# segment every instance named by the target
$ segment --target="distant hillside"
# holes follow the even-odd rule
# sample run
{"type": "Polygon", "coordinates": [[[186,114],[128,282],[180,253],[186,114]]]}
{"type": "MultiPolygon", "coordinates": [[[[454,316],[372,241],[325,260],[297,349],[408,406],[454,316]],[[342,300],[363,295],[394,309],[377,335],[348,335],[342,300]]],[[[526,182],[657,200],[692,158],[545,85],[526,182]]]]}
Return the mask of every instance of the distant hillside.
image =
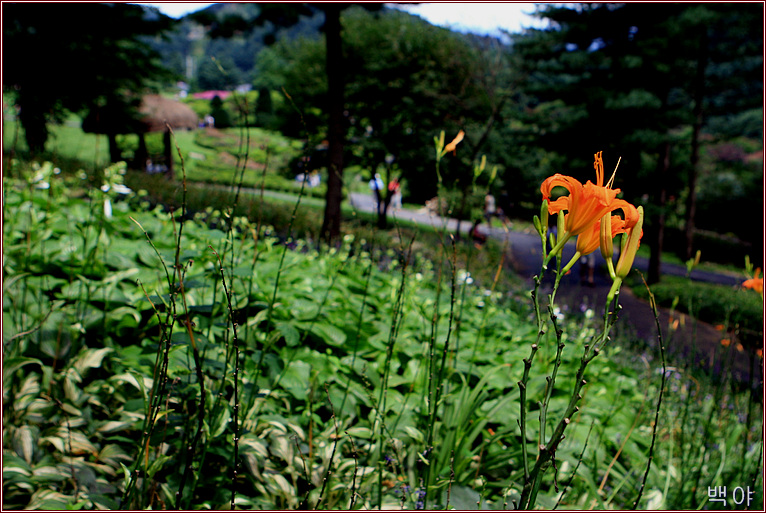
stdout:
{"type": "MultiPolygon", "coordinates": [[[[241,84],[251,84],[254,78],[253,74],[257,56],[268,45],[283,39],[293,39],[301,37],[319,37],[324,20],[323,13],[309,4],[300,4],[311,14],[299,16],[297,23],[287,28],[276,28],[270,21],[259,27],[254,22],[261,12],[260,3],[219,3],[187,15],[179,20],[175,29],[164,37],[150,40],[150,44],[162,55],[163,64],[191,86],[193,91],[229,89],[241,84]],[[217,38],[210,35],[221,32],[234,35],[230,37],[217,38]],[[225,70],[222,74],[218,64],[225,70]]],[[[465,37],[475,42],[492,38],[464,33],[465,37]]],[[[420,16],[408,14],[424,23],[430,23],[420,16]]],[[[379,13],[384,13],[392,9],[385,7],[379,13]]]]}
{"type": "Polygon", "coordinates": [[[200,11],[187,15],[179,20],[175,30],[166,34],[165,38],[154,38],[148,42],[160,53],[164,65],[196,90],[215,89],[225,89],[244,83],[250,83],[257,55],[267,44],[284,38],[319,37],[324,19],[322,13],[315,10],[313,16],[300,16],[298,24],[286,29],[282,28],[276,29],[270,22],[251,30],[250,22],[260,14],[260,5],[253,3],[224,3],[212,5],[200,11]],[[222,38],[210,38],[211,31],[226,30],[233,33],[234,37],[222,38]],[[213,58],[222,66],[226,73],[221,73],[213,58]]]}

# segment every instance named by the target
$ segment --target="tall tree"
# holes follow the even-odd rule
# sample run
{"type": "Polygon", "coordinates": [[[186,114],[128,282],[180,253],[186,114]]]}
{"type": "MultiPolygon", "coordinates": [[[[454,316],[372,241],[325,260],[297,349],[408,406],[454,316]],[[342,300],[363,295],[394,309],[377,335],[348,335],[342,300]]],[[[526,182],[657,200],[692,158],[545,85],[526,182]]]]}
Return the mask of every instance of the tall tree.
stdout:
{"type": "MultiPolygon", "coordinates": [[[[504,49],[493,41],[478,40],[432,25],[417,17],[394,9],[371,13],[358,8],[349,8],[343,12],[345,67],[345,109],[348,113],[346,129],[348,138],[354,141],[353,159],[371,174],[391,157],[409,185],[408,192],[410,200],[420,202],[430,199],[437,193],[437,178],[433,170],[433,137],[443,130],[453,136],[462,128],[467,134],[456,159],[442,169],[446,183],[461,180],[461,187],[471,173],[473,157],[490,150],[486,144],[510,89],[505,61],[501,56],[504,49]]],[[[322,133],[326,128],[326,120],[311,116],[312,106],[322,105],[327,93],[327,83],[317,72],[319,64],[326,59],[323,42],[309,39],[281,42],[259,55],[257,86],[285,87],[304,112],[303,118],[312,130],[322,133]]],[[[284,106],[284,129],[296,131],[284,106]]]]}
{"type": "MultiPolygon", "coordinates": [[[[655,208],[647,209],[647,237],[652,253],[649,281],[659,280],[661,240],[667,208],[666,198],[679,196],[692,163],[677,160],[675,148],[689,143],[678,139],[679,128],[694,126],[694,86],[699,64],[707,59],[699,53],[699,23],[684,23],[684,16],[694,20],[689,4],[626,4],[577,4],[574,8],[549,6],[540,13],[551,21],[549,29],[528,31],[514,39],[514,50],[522,56],[521,65],[529,78],[524,91],[536,98],[526,122],[538,126],[539,144],[575,167],[590,171],[587,158],[602,148],[609,159],[616,163],[618,155],[623,157],[616,183],[634,200],[646,194],[651,198],[655,208]]],[[[584,179],[590,178],[587,172],[580,175],[584,179]]]]}
{"type": "Polygon", "coordinates": [[[679,22],[689,36],[678,42],[686,46],[693,75],[690,88],[693,103],[690,160],[686,209],[685,238],[686,259],[693,257],[701,140],[701,135],[709,116],[723,111],[730,115],[736,115],[751,109],[762,107],[763,85],[763,7],[756,5],[716,3],[689,6],[680,13],[679,22]]]}
{"type": "Polygon", "coordinates": [[[3,45],[16,51],[4,52],[3,75],[4,86],[14,87],[17,91],[21,122],[29,149],[34,153],[43,153],[48,136],[47,123],[61,120],[66,110],[75,112],[109,103],[128,110],[133,107],[132,102],[120,100],[128,93],[140,94],[155,80],[168,78],[159,62],[159,57],[149,46],[144,38],[156,36],[171,27],[173,20],[153,9],[127,4],[51,4],[3,3],[3,45]]]}
{"type": "Polygon", "coordinates": [[[327,105],[328,127],[328,174],[325,210],[320,236],[329,242],[337,239],[340,235],[343,176],[344,163],[343,158],[345,138],[344,106],[345,86],[343,71],[344,65],[342,42],[340,12],[346,7],[341,4],[324,4],[322,9],[325,14],[326,67],[328,98],[327,105]]]}
{"type": "MultiPolygon", "coordinates": [[[[340,17],[340,13],[352,5],[348,3],[282,4],[259,4],[260,12],[256,17],[248,21],[240,17],[230,16],[222,20],[208,17],[208,22],[216,28],[211,34],[220,37],[228,37],[236,31],[249,30],[270,23],[274,27],[288,27],[297,23],[301,16],[310,15],[317,11],[323,12],[325,19],[323,30],[325,36],[326,54],[325,75],[327,82],[327,96],[325,104],[325,114],[328,120],[328,179],[325,212],[320,236],[328,242],[338,239],[340,232],[344,160],[345,130],[344,102],[345,86],[343,78],[344,60],[340,17]]],[[[366,3],[360,5],[369,10],[377,10],[382,8],[382,4],[366,3]]],[[[197,19],[204,22],[206,14],[202,13],[197,19]]]]}

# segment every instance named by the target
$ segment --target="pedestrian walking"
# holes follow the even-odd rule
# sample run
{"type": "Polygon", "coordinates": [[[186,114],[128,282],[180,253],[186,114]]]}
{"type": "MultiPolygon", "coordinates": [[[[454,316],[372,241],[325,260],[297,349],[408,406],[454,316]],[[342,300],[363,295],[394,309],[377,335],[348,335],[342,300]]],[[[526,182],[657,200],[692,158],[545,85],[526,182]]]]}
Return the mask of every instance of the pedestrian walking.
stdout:
{"type": "Polygon", "coordinates": [[[380,215],[381,201],[381,192],[384,187],[384,185],[379,173],[375,173],[373,177],[369,182],[369,186],[372,191],[373,195],[373,200],[375,207],[376,212],[380,215]]]}
{"type": "Polygon", "coordinates": [[[389,184],[388,189],[391,196],[391,204],[392,208],[397,209],[402,208],[402,204],[401,185],[397,179],[393,179],[389,184]]]}
{"type": "Polygon", "coordinates": [[[487,223],[491,225],[490,221],[492,217],[496,215],[496,202],[494,196],[488,193],[485,197],[485,201],[484,216],[487,223]]]}

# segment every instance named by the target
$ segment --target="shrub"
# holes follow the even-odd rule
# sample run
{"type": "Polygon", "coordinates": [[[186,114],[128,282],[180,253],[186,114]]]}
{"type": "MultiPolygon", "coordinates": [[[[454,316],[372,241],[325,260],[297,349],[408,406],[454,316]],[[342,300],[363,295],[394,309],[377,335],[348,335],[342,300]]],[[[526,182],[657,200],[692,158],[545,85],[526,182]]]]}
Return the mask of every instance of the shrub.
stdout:
{"type": "MultiPolygon", "coordinates": [[[[664,275],[661,282],[652,286],[652,292],[660,306],[671,307],[677,303],[678,309],[700,320],[714,325],[727,324],[731,327],[739,326],[743,344],[755,347],[762,347],[763,337],[763,299],[757,292],[737,287],[692,281],[685,278],[664,275]]],[[[632,288],[637,296],[648,299],[648,293],[642,285],[632,288]]]]}

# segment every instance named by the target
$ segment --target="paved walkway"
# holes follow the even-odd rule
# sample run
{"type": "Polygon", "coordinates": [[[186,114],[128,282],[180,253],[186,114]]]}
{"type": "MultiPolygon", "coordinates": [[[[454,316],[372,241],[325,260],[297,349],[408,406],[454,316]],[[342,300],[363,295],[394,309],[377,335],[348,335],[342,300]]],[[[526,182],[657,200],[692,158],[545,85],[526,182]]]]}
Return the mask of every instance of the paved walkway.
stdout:
{"type": "MultiPolygon", "coordinates": [[[[682,366],[691,365],[713,370],[714,375],[720,375],[722,370],[731,365],[731,377],[740,383],[747,383],[750,375],[750,358],[744,353],[737,352],[733,344],[728,352],[719,344],[723,335],[712,326],[683,314],[675,313],[672,318],[669,310],[661,308],[659,313],[668,366],[682,366]],[[672,324],[677,327],[671,333],[669,328],[672,324]]],[[[602,309],[611,284],[603,258],[597,253],[594,286],[583,286],[580,282],[580,263],[575,264],[570,273],[562,279],[557,299],[565,310],[586,309],[596,305],[597,311],[602,309]]],[[[643,341],[646,352],[658,358],[658,338],[655,317],[649,304],[635,296],[626,286],[622,288],[619,302],[623,309],[620,314],[622,321],[615,326],[615,334],[623,334],[634,340],[643,341]]],[[[517,274],[528,281],[531,289],[533,277],[540,271],[541,255],[540,240],[537,234],[493,228],[481,225],[479,230],[498,240],[509,240],[510,264],[517,274]]],[[[389,219],[403,219],[436,227],[443,227],[445,222],[449,231],[455,232],[459,223],[454,219],[444,219],[423,209],[416,211],[404,209],[389,210],[389,219]]],[[[690,276],[692,280],[735,286],[741,282],[742,278],[695,269],[690,276]]],[[[352,206],[358,210],[374,212],[373,198],[368,194],[352,193],[349,199],[352,206]]],[[[686,266],[662,263],[662,272],[669,275],[686,276],[686,266]]],[[[637,258],[633,266],[646,275],[648,268],[648,259],[637,258]]],[[[574,255],[574,244],[568,244],[564,252],[565,260],[574,255]]],[[[465,221],[460,224],[461,232],[468,233],[472,225],[465,221]]],[[[552,286],[552,279],[547,279],[542,284],[552,286]]],[[[755,375],[760,376],[763,372],[757,367],[755,375]]]]}

